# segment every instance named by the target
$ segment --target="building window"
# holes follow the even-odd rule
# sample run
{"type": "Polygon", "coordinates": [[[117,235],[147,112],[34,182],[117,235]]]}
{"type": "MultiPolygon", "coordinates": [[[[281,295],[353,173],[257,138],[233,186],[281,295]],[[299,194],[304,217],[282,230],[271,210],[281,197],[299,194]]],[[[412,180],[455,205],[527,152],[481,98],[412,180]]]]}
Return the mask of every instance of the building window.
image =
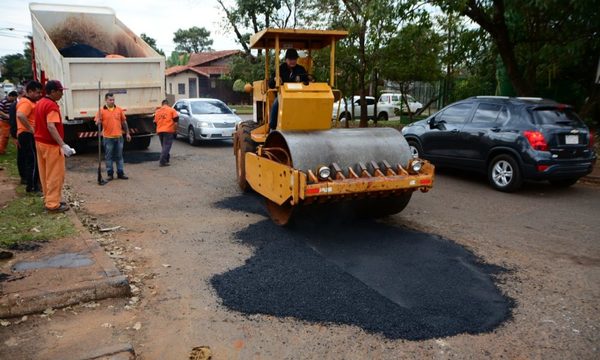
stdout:
{"type": "Polygon", "coordinates": [[[169,83],[169,94],[173,94],[172,85],[172,83],[169,83]]]}
{"type": "Polygon", "coordinates": [[[185,95],[185,84],[183,83],[178,83],[178,94],[181,95],[185,95]]]}
{"type": "Polygon", "coordinates": [[[214,88],[212,89],[216,88],[216,79],[211,79],[211,88],[214,88]]]}

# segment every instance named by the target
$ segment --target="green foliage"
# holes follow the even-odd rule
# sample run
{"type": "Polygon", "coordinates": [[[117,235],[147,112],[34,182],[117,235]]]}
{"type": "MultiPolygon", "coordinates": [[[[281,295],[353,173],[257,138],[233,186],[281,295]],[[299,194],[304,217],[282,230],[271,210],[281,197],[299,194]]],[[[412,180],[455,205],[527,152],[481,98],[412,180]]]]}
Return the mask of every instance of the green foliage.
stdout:
{"type": "Polygon", "coordinates": [[[441,68],[439,60],[439,55],[442,46],[439,35],[432,31],[427,24],[409,24],[400,30],[396,36],[391,39],[386,47],[381,51],[382,57],[386,61],[382,61],[380,67],[381,73],[386,79],[397,82],[403,82],[422,81],[427,82],[437,80],[441,77],[441,68]]]}
{"type": "Polygon", "coordinates": [[[188,53],[196,53],[211,50],[211,46],[213,41],[210,37],[210,32],[205,28],[194,27],[187,29],[178,29],[174,34],[173,42],[177,45],[176,50],[188,53]]]}
{"type": "Polygon", "coordinates": [[[149,36],[144,33],[143,32],[140,36],[142,40],[143,40],[158,53],[164,56],[165,54],[163,50],[158,48],[156,44],[156,40],[153,38],[149,36]]]}
{"type": "Polygon", "coordinates": [[[173,51],[170,56],[167,60],[166,62],[168,67],[178,66],[183,65],[187,65],[188,62],[190,57],[190,54],[186,53],[182,53],[175,51],[173,51]]]}
{"type": "Polygon", "coordinates": [[[447,12],[456,11],[470,18],[489,34],[488,43],[493,44],[501,58],[508,78],[518,95],[547,96],[559,101],[569,103],[578,107],[582,106],[586,98],[593,98],[587,103],[600,100],[598,92],[593,93],[593,78],[600,51],[600,21],[600,8],[596,0],[530,0],[478,1],[456,0],[437,0],[433,1],[447,12]]]}
{"type": "Polygon", "coordinates": [[[31,59],[27,59],[27,57],[23,54],[10,54],[0,58],[0,65],[2,68],[2,78],[11,80],[13,83],[17,84],[24,80],[30,79],[32,78],[31,59]]]}
{"type": "Polygon", "coordinates": [[[233,86],[233,91],[240,92],[244,92],[244,87],[246,83],[246,81],[239,79],[238,79],[234,81],[233,86]]]}
{"type": "Polygon", "coordinates": [[[32,67],[31,44],[31,37],[28,37],[28,41],[25,43],[25,47],[22,54],[20,53],[7,55],[0,58],[0,66],[2,70],[2,79],[9,79],[13,84],[18,84],[24,81],[33,79],[32,67]]]}
{"type": "MultiPolygon", "coordinates": [[[[265,66],[264,65],[265,57],[261,55],[256,56],[248,55],[233,56],[230,69],[230,77],[233,79],[240,80],[246,83],[252,83],[257,80],[265,79],[264,70],[265,66]]],[[[272,64],[270,68],[272,69],[272,64]]]]}

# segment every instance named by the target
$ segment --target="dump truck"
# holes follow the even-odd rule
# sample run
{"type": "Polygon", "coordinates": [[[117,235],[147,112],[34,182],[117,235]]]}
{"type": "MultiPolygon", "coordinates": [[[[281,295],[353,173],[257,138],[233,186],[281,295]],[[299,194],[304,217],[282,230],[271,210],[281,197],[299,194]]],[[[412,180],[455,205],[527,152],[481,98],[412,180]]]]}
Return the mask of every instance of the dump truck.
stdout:
{"type": "Polygon", "coordinates": [[[104,93],[111,92],[115,94],[116,103],[125,110],[134,148],[144,149],[149,146],[154,129],[152,115],[165,97],[165,59],[120,21],[111,8],[105,7],[31,3],[29,7],[32,20],[32,63],[34,78],[43,83],[48,79],[59,80],[67,89],[59,103],[65,131],[65,141],[70,144],[81,145],[88,141],[97,141],[97,128],[93,119],[99,108],[99,103],[104,104],[104,93]]]}
{"type": "Polygon", "coordinates": [[[346,31],[326,30],[277,29],[268,28],[251,36],[250,44],[253,49],[262,49],[265,54],[265,78],[246,85],[246,90],[253,93],[253,119],[238,124],[234,138],[234,153],[236,160],[237,183],[243,191],[253,190],[265,198],[267,211],[274,222],[280,225],[289,225],[300,210],[338,202],[345,209],[354,209],[352,215],[371,217],[387,216],[402,211],[409,202],[414,191],[428,192],[432,187],[434,180],[434,165],[412,156],[407,142],[398,130],[391,128],[339,128],[339,122],[332,122],[333,103],[343,96],[335,87],[335,44],[347,35],[346,31]],[[310,75],[313,70],[312,52],[328,47],[330,51],[329,78],[327,82],[281,83],[279,71],[279,55],[281,50],[293,48],[306,54],[298,60],[310,75]],[[269,128],[269,111],[276,97],[278,98],[278,120],[275,131],[269,128]],[[274,49],[276,88],[269,88],[271,54],[274,49]]]}

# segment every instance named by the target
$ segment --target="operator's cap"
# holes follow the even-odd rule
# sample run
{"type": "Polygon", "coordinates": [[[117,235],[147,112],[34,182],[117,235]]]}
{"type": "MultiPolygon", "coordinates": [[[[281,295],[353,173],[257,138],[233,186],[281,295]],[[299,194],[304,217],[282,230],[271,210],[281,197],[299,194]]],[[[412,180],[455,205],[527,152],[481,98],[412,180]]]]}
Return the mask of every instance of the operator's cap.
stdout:
{"type": "Polygon", "coordinates": [[[285,54],[285,59],[290,59],[294,60],[299,58],[298,52],[293,48],[288,48],[285,54]]]}
{"type": "Polygon", "coordinates": [[[46,93],[50,93],[53,90],[57,91],[59,90],[63,90],[68,89],[64,87],[60,81],[56,80],[50,80],[46,82],[45,89],[46,93]]]}

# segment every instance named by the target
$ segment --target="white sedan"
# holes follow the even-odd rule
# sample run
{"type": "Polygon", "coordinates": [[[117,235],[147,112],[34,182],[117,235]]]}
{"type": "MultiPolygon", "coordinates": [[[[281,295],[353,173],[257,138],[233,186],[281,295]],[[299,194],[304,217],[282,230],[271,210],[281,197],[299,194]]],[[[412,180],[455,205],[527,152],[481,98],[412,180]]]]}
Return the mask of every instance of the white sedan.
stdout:
{"type": "Polygon", "coordinates": [[[191,145],[195,145],[202,141],[232,139],[236,126],[241,120],[239,116],[223,102],[217,99],[203,98],[194,98],[192,99],[182,99],[176,102],[173,108],[179,113],[179,119],[177,127],[177,134],[186,138],[191,145]]]}

